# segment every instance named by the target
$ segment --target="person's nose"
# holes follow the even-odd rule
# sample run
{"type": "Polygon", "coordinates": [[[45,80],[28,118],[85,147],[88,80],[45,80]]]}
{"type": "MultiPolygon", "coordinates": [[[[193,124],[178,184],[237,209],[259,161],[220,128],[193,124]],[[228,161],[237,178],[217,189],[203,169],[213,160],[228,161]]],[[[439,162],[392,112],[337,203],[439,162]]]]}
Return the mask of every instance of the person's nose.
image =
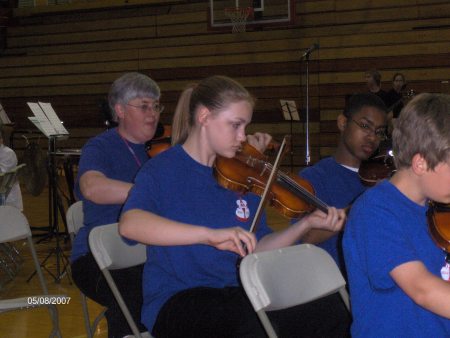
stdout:
{"type": "Polygon", "coordinates": [[[376,131],[372,129],[368,129],[366,132],[366,137],[370,139],[373,143],[374,142],[378,140],[378,136],[376,135],[376,131]]]}
{"type": "Polygon", "coordinates": [[[245,142],[247,139],[246,135],[245,130],[239,130],[238,135],[238,140],[241,142],[245,142]]]}

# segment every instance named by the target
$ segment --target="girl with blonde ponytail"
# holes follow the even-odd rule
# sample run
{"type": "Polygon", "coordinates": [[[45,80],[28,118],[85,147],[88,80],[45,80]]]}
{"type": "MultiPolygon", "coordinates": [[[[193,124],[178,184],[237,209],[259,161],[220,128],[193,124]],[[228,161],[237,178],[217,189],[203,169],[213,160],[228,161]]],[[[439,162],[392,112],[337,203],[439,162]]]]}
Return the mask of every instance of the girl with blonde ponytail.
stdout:
{"type": "MultiPolygon", "coordinates": [[[[317,211],[307,215],[287,229],[279,232],[272,232],[263,216],[255,234],[248,231],[261,198],[251,193],[239,194],[218,185],[213,174],[213,167],[216,156],[233,157],[247,138],[245,130],[252,118],[254,99],[241,84],[225,76],[212,76],[193,86],[188,87],[181,95],[173,125],[175,145],[146,163],[136,178],[135,185],[128,198],[119,225],[120,234],[128,238],[148,245],[143,281],[144,299],[142,319],[148,329],[157,337],[265,337],[264,331],[237,278],[236,264],[237,258],[253,252],[279,248],[295,244],[309,229],[316,228],[336,231],[342,227],[345,216],[344,211],[330,208],[327,214],[317,211]]],[[[345,337],[348,321],[348,314],[338,296],[330,296],[319,304],[314,302],[291,311],[277,313],[275,320],[282,336],[318,335],[330,337],[345,337]]]]}

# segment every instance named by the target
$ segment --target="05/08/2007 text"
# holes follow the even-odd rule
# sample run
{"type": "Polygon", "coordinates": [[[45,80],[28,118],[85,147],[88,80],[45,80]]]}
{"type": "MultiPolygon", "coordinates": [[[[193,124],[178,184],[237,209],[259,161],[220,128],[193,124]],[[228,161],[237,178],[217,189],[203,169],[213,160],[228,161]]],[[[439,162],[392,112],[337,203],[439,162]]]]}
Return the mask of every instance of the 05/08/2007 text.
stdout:
{"type": "Polygon", "coordinates": [[[32,297],[27,297],[27,303],[30,305],[52,305],[69,304],[71,299],[71,297],[63,296],[34,296],[32,297]]]}

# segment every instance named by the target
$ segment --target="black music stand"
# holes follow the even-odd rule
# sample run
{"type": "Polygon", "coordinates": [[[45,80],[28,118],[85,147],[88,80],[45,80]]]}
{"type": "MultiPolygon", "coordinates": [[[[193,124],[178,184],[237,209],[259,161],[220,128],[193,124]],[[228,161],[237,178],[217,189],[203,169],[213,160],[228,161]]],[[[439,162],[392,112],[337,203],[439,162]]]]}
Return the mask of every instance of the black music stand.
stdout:
{"type": "MultiPolygon", "coordinates": [[[[68,236],[67,230],[67,226],[64,207],[59,193],[58,176],[55,159],[56,153],[56,139],[62,135],[51,135],[48,139],[48,200],[49,206],[48,210],[49,214],[49,220],[50,230],[47,236],[40,240],[55,238],[55,247],[50,250],[48,254],[41,263],[41,267],[51,275],[57,284],[66,275],[67,267],[70,266],[69,261],[61,247],[61,235],[68,236]],[[44,265],[53,254],[56,258],[56,272],[55,274],[44,265]],[[58,212],[61,216],[65,227],[64,233],[60,231],[58,212]]],[[[36,272],[35,270],[27,280],[27,283],[32,279],[36,272]]],[[[68,274],[69,282],[71,283],[70,273],[68,274]]]]}
{"type": "MultiPolygon", "coordinates": [[[[65,198],[68,206],[74,204],[77,200],[75,196],[74,190],[75,182],[74,169],[74,165],[78,164],[81,153],[81,149],[70,149],[67,148],[56,151],[55,155],[63,158],[63,165],[64,175],[66,179],[67,187],[68,190],[67,193],[61,192],[65,198]],[[75,157],[77,159],[74,161],[75,157]]],[[[67,223],[65,222],[66,227],[65,228],[67,231],[67,223]]],[[[63,218],[65,220],[65,213],[63,218]]]]}
{"type": "Polygon", "coordinates": [[[282,109],[283,116],[285,120],[290,122],[290,134],[291,136],[289,142],[291,143],[289,144],[290,150],[290,157],[291,171],[293,170],[294,164],[294,149],[293,136],[292,138],[293,132],[293,125],[294,121],[300,121],[299,114],[297,110],[295,101],[292,101],[280,99],[280,102],[282,109]]]}
{"type": "MultiPolygon", "coordinates": [[[[50,103],[44,103],[40,102],[36,103],[29,102],[27,103],[35,116],[31,120],[48,138],[48,185],[49,197],[48,201],[49,205],[49,219],[50,231],[47,238],[55,238],[56,244],[42,262],[40,266],[53,277],[56,283],[59,283],[63,276],[67,275],[71,284],[70,274],[67,273],[67,268],[70,267],[68,259],[65,255],[61,247],[60,229],[59,225],[58,210],[65,225],[65,235],[68,236],[64,208],[58,192],[58,175],[55,162],[56,144],[56,139],[64,137],[68,137],[68,132],[62,125],[62,123],[57,116],[50,103]],[[56,257],[56,275],[46,268],[45,263],[54,254],[56,257]]],[[[26,280],[29,282],[36,272],[36,271],[26,280]]]]}

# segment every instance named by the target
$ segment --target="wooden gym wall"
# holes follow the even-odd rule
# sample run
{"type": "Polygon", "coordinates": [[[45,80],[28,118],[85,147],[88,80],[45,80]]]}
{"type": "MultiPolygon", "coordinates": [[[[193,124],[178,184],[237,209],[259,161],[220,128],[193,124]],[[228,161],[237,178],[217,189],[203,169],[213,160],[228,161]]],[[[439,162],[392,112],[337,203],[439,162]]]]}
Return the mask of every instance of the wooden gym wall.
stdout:
{"type": "Polygon", "coordinates": [[[297,18],[294,27],[264,28],[239,34],[207,30],[207,1],[140,0],[136,1],[110,1],[111,7],[93,6],[93,1],[33,9],[16,9],[7,29],[7,47],[0,57],[0,100],[17,129],[35,129],[26,117],[32,116],[26,101],[51,102],[72,137],[62,145],[70,147],[81,147],[88,137],[104,130],[104,116],[100,106],[113,80],[126,71],[138,71],[148,74],[159,83],[163,93],[162,100],[167,109],[160,119],[169,124],[178,95],[186,84],[214,74],[229,75],[242,83],[258,98],[251,130],[267,131],[279,138],[293,129],[295,157],[285,159],[285,165],[297,168],[305,164],[304,112],[306,107],[305,82],[305,64],[301,59],[301,53],[314,43],[320,44],[320,49],[311,54],[309,66],[309,131],[312,163],[333,152],[338,138],[335,121],[344,104],[345,95],[365,91],[364,72],[375,67],[381,72],[383,88],[389,90],[392,75],[399,70],[407,76],[408,88],[418,91],[448,92],[450,40],[450,3],[446,0],[297,0],[297,18]],[[279,99],[291,99],[297,102],[303,121],[292,125],[283,121],[279,99]]]}

